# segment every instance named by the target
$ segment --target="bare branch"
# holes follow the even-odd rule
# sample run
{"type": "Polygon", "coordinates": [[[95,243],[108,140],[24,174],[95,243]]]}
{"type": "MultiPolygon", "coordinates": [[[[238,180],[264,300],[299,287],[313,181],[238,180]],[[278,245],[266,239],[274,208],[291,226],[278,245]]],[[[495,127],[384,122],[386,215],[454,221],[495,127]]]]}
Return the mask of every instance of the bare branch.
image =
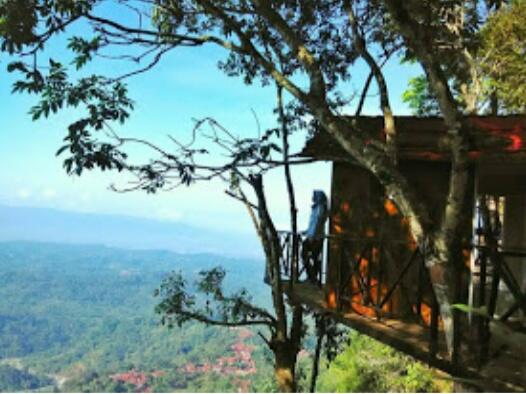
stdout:
{"type": "Polygon", "coordinates": [[[266,320],[243,320],[235,322],[224,321],[211,319],[203,315],[189,312],[184,312],[180,313],[183,314],[194,320],[210,325],[216,326],[233,327],[245,326],[258,325],[272,326],[274,324],[270,321],[266,320]]]}
{"type": "Polygon", "coordinates": [[[321,99],[325,97],[326,93],[325,81],[319,64],[314,55],[308,49],[301,40],[280,15],[272,7],[272,2],[256,0],[255,3],[261,14],[278,30],[285,41],[288,45],[292,52],[304,67],[309,76],[310,84],[310,90],[309,94],[321,99]]]}
{"type": "Polygon", "coordinates": [[[226,189],[225,194],[247,205],[251,208],[256,210],[258,209],[257,205],[240,196],[239,196],[232,192],[226,189]]]}
{"type": "Polygon", "coordinates": [[[113,79],[112,81],[115,82],[123,80],[128,78],[148,71],[158,64],[161,59],[163,55],[175,47],[176,46],[169,46],[167,47],[162,49],[156,54],[154,58],[149,64],[144,67],[134,71],[125,74],[113,79]]]}
{"type": "Polygon", "coordinates": [[[354,46],[368,65],[376,81],[380,95],[380,104],[384,119],[384,127],[386,138],[386,144],[388,153],[395,164],[396,162],[396,128],[393,113],[390,105],[387,84],[380,66],[371,54],[367,49],[365,40],[361,33],[351,4],[346,0],[346,7],[353,34],[354,42],[354,46]]]}
{"type": "Polygon", "coordinates": [[[256,48],[250,39],[242,30],[240,25],[236,21],[210,2],[206,0],[199,0],[198,2],[210,13],[220,19],[233,30],[241,42],[241,46],[239,46],[228,48],[242,55],[251,55],[265,70],[269,74],[276,80],[276,82],[286,89],[294,96],[299,99],[305,99],[307,94],[276,68],[272,61],[263,56],[256,48]]]}

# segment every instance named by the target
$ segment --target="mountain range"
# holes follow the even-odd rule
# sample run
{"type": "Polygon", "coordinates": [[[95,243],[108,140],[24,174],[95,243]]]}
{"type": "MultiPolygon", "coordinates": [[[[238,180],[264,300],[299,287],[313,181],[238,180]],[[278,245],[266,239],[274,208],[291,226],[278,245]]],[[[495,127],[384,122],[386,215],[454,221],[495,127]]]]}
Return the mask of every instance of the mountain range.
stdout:
{"type": "Polygon", "coordinates": [[[160,249],[183,253],[210,253],[235,257],[261,257],[261,250],[256,236],[249,233],[222,232],[201,228],[178,222],[156,220],[130,216],[89,213],[83,213],[45,208],[0,205],[0,241],[30,241],[81,244],[96,244],[129,249],[160,249]]]}

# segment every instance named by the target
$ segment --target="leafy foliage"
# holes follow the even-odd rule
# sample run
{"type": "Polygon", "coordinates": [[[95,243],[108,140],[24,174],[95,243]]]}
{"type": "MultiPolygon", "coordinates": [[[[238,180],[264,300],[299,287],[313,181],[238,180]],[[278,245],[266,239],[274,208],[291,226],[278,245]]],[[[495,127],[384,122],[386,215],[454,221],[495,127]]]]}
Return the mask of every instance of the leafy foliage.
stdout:
{"type": "Polygon", "coordinates": [[[3,38],[0,46],[2,51],[6,51],[12,53],[22,50],[25,46],[36,45],[36,49],[41,49],[46,40],[54,34],[63,31],[67,24],[92,8],[95,0],[78,0],[74,1],[68,0],[47,1],[25,0],[5,0],[0,3],[0,34],[3,38]],[[46,33],[40,34],[37,30],[44,25],[46,33]]]}
{"type": "MultiPolygon", "coordinates": [[[[151,294],[164,274],[175,267],[180,268],[187,277],[197,279],[196,269],[208,270],[214,267],[210,260],[223,265],[228,273],[223,284],[226,290],[235,290],[241,281],[249,286],[258,300],[265,301],[267,289],[260,279],[262,275],[246,275],[262,266],[259,262],[237,260],[207,255],[180,255],[164,252],[130,251],[92,246],[76,246],[30,243],[0,243],[0,357],[3,362],[16,362],[16,371],[10,370],[9,375],[14,379],[26,367],[47,386],[51,375],[66,379],[66,385],[60,389],[67,392],[92,391],[99,392],[132,391],[130,387],[109,380],[110,375],[135,369],[147,372],[158,370],[170,371],[167,375],[151,380],[152,387],[163,381],[168,390],[198,391],[201,384],[210,391],[218,391],[229,387],[228,391],[236,391],[237,387],[230,377],[188,375],[180,370],[187,363],[205,363],[230,354],[230,344],[237,340],[237,332],[189,322],[175,335],[159,325],[158,317],[154,313],[155,300],[151,294]]],[[[261,386],[272,375],[271,366],[266,364],[262,349],[253,352],[258,372],[252,376],[261,386]]],[[[258,338],[246,340],[253,345],[261,345],[258,338]]],[[[8,378],[0,377],[0,382],[11,382],[8,378]]],[[[32,378],[27,375],[24,381],[29,382],[32,378]]],[[[15,390],[28,391],[28,387],[15,390]]]]}
{"type": "Polygon", "coordinates": [[[402,99],[409,107],[416,116],[431,116],[440,114],[436,98],[431,91],[427,79],[423,76],[418,76],[409,80],[409,85],[407,90],[403,94],[402,99]]]}
{"type": "Polygon", "coordinates": [[[481,47],[479,55],[481,62],[482,69],[488,78],[488,90],[495,93],[505,109],[510,112],[524,112],[526,108],[526,23],[526,1],[516,0],[505,6],[491,16],[481,32],[481,47]]]}
{"type": "Polygon", "coordinates": [[[406,356],[368,337],[352,332],[349,345],[334,361],[327,370],[323,372],[319,379],[318,390],[323,392],[450,392],[452,387],[447,382],[441,383],[430,369],[406,356]]]}
{"type": "Polygon", "coordinates": [[[74,36],[69,41],[68,48],[72,50],[76,55],[73,63],[78,70],[91,61],[94,53],[100,48],[102,39],[100,35],[88,40],[82,37],[74,36]]]}
{"type": "Polygon", "coordinates": [[[54,383],[51,378],[44,376],[42,377],[31,373],[24,369],[18,369],[9,365],[0,365],[0,391],[3,392],[28,391],[37,389],[44,386],[49,386],[54,383]]]}
{"type": "MultiPolygon", "coordinates": [[[[69,149],[71,155],[64,162],[64,167],[68,174],[80,175],[84,169],[98,168],[102,170],[114,169],[121,171],[124,167],[124,161],[128,156],[115,145],[102,141],[97,141],[92,138],[92,132],[101,130],[113,121],[123,123],[129,116],[129,110],[133,108],[133,103],[127,96],[127,89],[122,83],[94,75],[80,79],[74,84],[67,80],[67,69],[60,63],[50,60],[48,75],[42,75],[38,69],[28,68],[23,62],[17,62],[10,64],[9,71],[17,71],[25,73],[27,79],[18,81],[14,84],[13,92],[20,92],[37,93],[41,95],[41,101],[30,109],[33,121],[43,117],[48,117],[51,113],[55,113],[66,106],[76,108],[83,105],[87,111],[88,116],[77,120],[68,126],[68,134],[63,140],[67,143],[57,151],[57,156],[69,149]]],[[[79,42],[73,41],[75,46],[82,47],[79,42]]]]}
{"type": "Polygon", "coordinates": [[[253,304],[251,298],[244,288],[230,295],[224,295],[223,282],[225,278],[225,270],[221,267],[216,267],[210,270],[199,271],[199,277],[195,282],[193,289],[189,289],[188,284],[180,272],[173,273],[163,280],[159,288],[155,291],[155,295],[162,299],[155,309],[156,313],[162,315],[161,322],[171,328],[175,325],[181,327],[186,321],[197,320],[211,325],[250,324],[269,324],[273,318],[263,309],[253,304]],[[204,295],[204,299],[199,303],[197,297],[198,293],[204,295]]]}
{"type": "MultiPolygon", "coordinates": [[[[526,31],[522,22],[526,17],[526,2],[520,1],[499,1],[487,1],[486,4],[464,10],[468,18],[464,26],[470,31],[465,40],[471,53],[468,58],[472,68],[472,75],[466,75],[466,70],[458,74],[455,69],[446,69],[450,77],[451,88],[460,107],[466,111],[465,93],[466,83],[479,86],[474,88],[478,104],[476,109],[480,111],[500,111],[506,113],[523,113],[526,107],[525,75],[526,53],[523,45],[526,40],[526,31]],[[451,75],[464,75],[463,80],[451,75]]],[[[403,101],[407,103],[415,115],[422,116],[431,116],[439,114],[438,104],[424,74],[410,80],[408,88],[403,95],[403,101]]],[[[455,60],[447,63],[459,66],[463,61],[455,60]]],[[[448,52],[443,55],[447,58],[452,54],[448,52]]],[[[410,54],[407,59],[414,59],[410,54]]],[[[454,55],[458,58],[458,53],[454,55]]]]}

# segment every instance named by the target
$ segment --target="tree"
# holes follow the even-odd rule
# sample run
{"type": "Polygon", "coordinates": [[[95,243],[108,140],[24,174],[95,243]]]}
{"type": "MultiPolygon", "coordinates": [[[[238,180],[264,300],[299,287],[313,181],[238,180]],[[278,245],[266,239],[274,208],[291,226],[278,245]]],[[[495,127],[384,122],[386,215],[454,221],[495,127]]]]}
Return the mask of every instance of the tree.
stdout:
{"type": "MultiPolygon", "coordinates": [[[[196,174],[200,169],[164,151],[158,152],[167,161],[155,161],[146,165],[130,165],[120,139],[111,143],[102,141],[99,132],[107,122],[125,121],[132,106],[122,81],[126,77],[152,69],[165,54],[182,46],[199,48],[208,43],[223,48],[228,56],[219,67],[228,74],[242,77],[246,83],[273,83],[290,97],[294,119],[303,119],[309,114],[311,128],[322,127],[347,153],[348,157],[373,173],[408,221],[410,232],[418,245],[426,248],[427,264],[445,328],[448,349],[452,352],[455,332],[452,305],[456,299],[453,283],[462,261],[459,257],[462,225],[466,220],[467,188],[471,181],[467,155],[470,140],[469,129],[463,126],[463,113],[476,113],[482,88],[476,58],[481,30],[495,9],[496,1],[395,0],[287,1],[145,0],[133,2],[115,2],[117,6],[132,7],[137,14],[151,19],[151,26],[126,24],[109,15],[101,15],[98,11],[99,0],[70,1],[66,0],[45,1],[4,1],[0,11],[2,18],[2,49],[34,60],[30,65],[22,61],[11,63],[9,68],[23,73],[26,78],[15,85],[15,90],[40,94],[41,102],[32,111],[35,118],[57,111],[65,105],[86,107],[89,115],[70,125],[65,145],[59,152],[70,151],[64,163],[68,172],[78,173],[95,167],[130,172],[137,176],[140,188],[153,191],[166,185],[168,174],[184,184],[207,177],[196,174]],[[396,125],[389,99],[387,79],[381,65],[393,54],[400,54],[423,67],[425,81],[446,127],[451,161],[449,187],[440,221],[436,222],[415,188],[398,168],[396,142],[396,125]],[[74,37],[68,46],[76,53],[75,63],[78,68],[95,59],[96,55],[116,46],[130,48],[129,60],[150,62],[119,78],[95,76],[81,78],[74,84],[68,81],[66,71],[60,63],[52,61],[46,76],[38,68],[38,53],[52,37],[78,20],[87,20],[93,28],[94,38],[74,37]],[[370,69],[356,112],[360,115],[364,97],[374,80],[380,93],[380,109],[384,117],[386,141],[370,141],[358,122],[342,115],[353,94],[347,95],[345,82],[351,77],[358,59],[363,59],[370,69]]],[[[246,180],[255,193],[260,232],[267,259],[276,276],[278,254],[275,231],[267,212],[260,176],[249,176],[246,180]]],[[[284,309],[278,286],[274,288],[274,304],[277,312],[284,309]]],[[[290,345],[280,333],[278,343],[290,345]]],[[[278,318],[284,334],[285,320],[278,318]]],[[[298,309],[292,315],[300,318],[302,312],[298,309]]],[[[183,156],[200,152],[182,151],[183,156]]]]}
{"type": "MultiPolygon", "coordinates": [[[[234,294],[225,294],[222,287],[226,272],[220,267],[200,273],[200,278],[192,289],[178,271],[164,279],[156,293],[161,299],[155,311],[162,315],[161,322],[171,328],[191,320],[198,321],[208,325],[228,327],[251,326],[264,326],[267,330],[259,334],[275,356],[275,377],[281,391],[296,391],[296,360],[306,328],[303,323],[304,309],[300,306],[292,307],[291,318],[285,301],[280,269],[281,247],[279,236],[267,207],[263,178],[268,171],[283,165],[290,207],[293,256],[298,259],[298,243],[295,199],[290,166],[311,160],[290,158],[288,136],[304,123],[293,116],[294,107],[285,104],[282,87],[276,85],[278,128],[272,128],[253,138],[240,138],[209,117],[199,120],[192,131],[192,143],[184,144],[172,137],[173,149],[154,145],[148,141],[123,137],[115,132],[111,122],[125,122],[134,103],[127,97],[126,87],[120,81],[133,73],[111,80],[103,76],[91,76],[79,79],[76,84],[69,82],[65,66],[51,59],[48,75],[44,77],[37,68],[31,68],[22,62],[12,62],[9,71],[17,70],[26,74],[27,80],[16,82],[13,90],[42,93],[42,101],[30,110],[34,120],[58,111],[63,106],[86,106],[89,115],[70,124],[65,145],[59,148],[57,155],[69,151],[72,155],[64,160],[64,167],[69,174],[81,175],[85,169],[115,170],[130,174],[133,180],[124,188],[112,186],[117,193],[138,190],[154,193],[160,190],[219,178],[228,185],[227,194],[244,204],[259,236],[266,258],[268,280],[272,290],[273,314],[253,303],[247,291],[243,289],[234,294]],[[125,150],[131,144],[139,144],[149,149],[157,156],[145,163],[131,161],[125,150]],[[212,151],[199,145],[204,141],[212,143],[212,149],[218,150],[227,159],[218,163],[212,151]],[[91,138],[89,129],[106,131],[106,140],[91,138]],[[252,195],[246,193],[247,186],[252,191],[252,195]],[[205,300],[198,299],[199,294],[204,295],[205,300]]],[[[75,65],[79,70],[91,56],[89,52],[99,45],[98,37],[89,42],[79,37],[73,37],[68,46],[76,52],[75,65]]],[[[57,3],[52,9],[59,13],[74,11],[57,3]]],[[[19,42],[4,40],[7,50],[12,52],[19,42]]],[[[49,16],[46,6],[31,8],[26,7],[49,16]]],[[[7,3],[6,12],[15,12],[17,7],[10,8],[11,3],[7,3]]],[[[13,20],[7,17],[3,22],[13,20]]]]}
{"type": "Polygon", "coordinates": [[[480,60],[482,73],[485,77],[488,91],[495,95],[491,97],[495,101],[493,113],[501,110],[505,112],[524,112],[526,108],[526,77],[526,53],[524,49],[524,43],[526,39],[526,27],[520,22],[526,19],[526,3],[522,1],[514,1],[509,4],[503,5],[489,18],[488,22],[481,31],[481,47],[477,55],[480,60]]]}
{"type": "MultiPolygon", "coordinates": [[[[473,41],[477,44],[472,47],[472,57],[473,79],[478,87],[478,93],[472,97],[472,108],[469,112],[478,112],[495,114],[502,113],[523,113],[525,107],[524,96],[524,87],[526,83],[524,76],[526,72],[524,68],[526,57],[523,47],[526,39],[526,33],[523,24],[519,22],[525,19],[526,5],[523,1],[506,2],[502,1],[495,1],[490,5],[494,11],[488,18],[483,27],[478,30],[473,41]]],[[[409,88],[404,94],[403,98],[417,115],[435,115],[439,114],[437,99],[432,92],[425,76],[421,75],[411,80],[409,88]]],[[[462,98],[463,92],[458,86],[454,90],[454,94],[458,102],[467,110],[466,104],[469,100],[462,98]]]]}

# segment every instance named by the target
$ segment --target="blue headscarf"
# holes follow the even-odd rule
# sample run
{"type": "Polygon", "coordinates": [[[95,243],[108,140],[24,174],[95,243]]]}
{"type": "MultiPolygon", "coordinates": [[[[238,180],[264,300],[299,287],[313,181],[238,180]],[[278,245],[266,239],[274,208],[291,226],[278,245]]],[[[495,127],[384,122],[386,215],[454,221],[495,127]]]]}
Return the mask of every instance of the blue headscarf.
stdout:
{"type": "Polygon", "coordinates": [[[305,233],[307,239],[316,239],[322,237],[324,234],[324,227],[328,214],[327,197],[322,190],[314,190],[312,198],[313,203],[308,228],[305,233]]]}

